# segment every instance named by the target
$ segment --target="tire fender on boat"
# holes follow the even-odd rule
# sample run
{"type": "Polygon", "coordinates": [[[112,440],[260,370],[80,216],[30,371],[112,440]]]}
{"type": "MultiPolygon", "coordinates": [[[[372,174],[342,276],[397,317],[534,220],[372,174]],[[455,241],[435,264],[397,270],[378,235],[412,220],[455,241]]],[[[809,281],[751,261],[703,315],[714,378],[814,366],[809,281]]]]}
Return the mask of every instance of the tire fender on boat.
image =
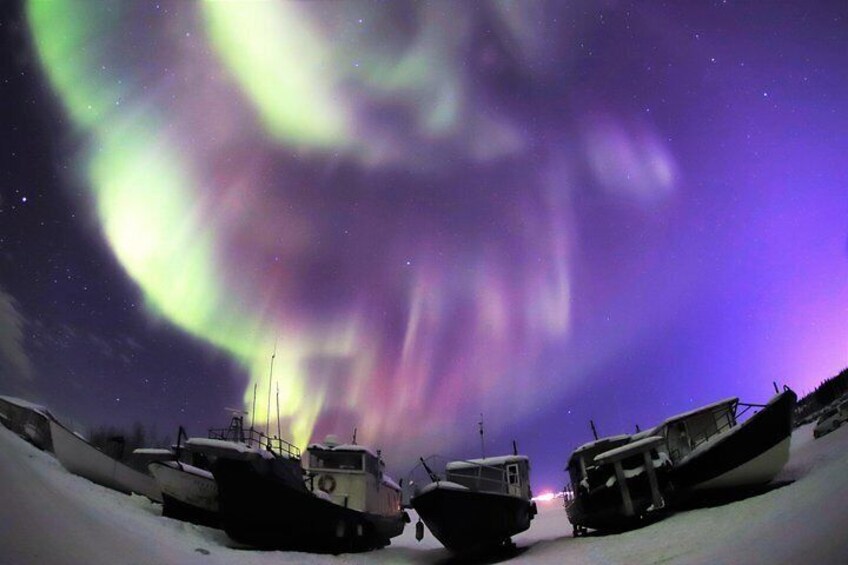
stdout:
{"type": "Polygon", "coordinates": [[[318,487],[321,491],[328,493],[328,494],[334,492],[336,485],[336,481],[334,477],[330,475],[325,474],[319,478],[318,487]]]}

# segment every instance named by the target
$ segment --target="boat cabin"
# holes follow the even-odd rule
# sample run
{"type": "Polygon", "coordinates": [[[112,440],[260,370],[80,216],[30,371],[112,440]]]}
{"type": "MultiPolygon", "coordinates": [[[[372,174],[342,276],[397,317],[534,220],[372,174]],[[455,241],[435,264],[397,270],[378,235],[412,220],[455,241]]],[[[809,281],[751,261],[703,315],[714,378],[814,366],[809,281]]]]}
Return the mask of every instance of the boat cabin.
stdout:
{"type": "Polygon", "coordinates": [[[622,435],[599,439],[581,446],[572,453],[567,468],[571,480],[570,493],[566,501],[566,511],[574,529],[575,536],[583,534],[590,528],[599,529],[620,527],[636,522],[646,513],[664,508],[665,504],[662,495],[664,479],[658,473],[668,468],[668,457],[657,449],[665,441],[660,437],[648,435],[641,437],[622,435]]]}
{"type": "MultiPolygon", "coordinates": [[[[597,466],[595,462],[595,456],[608,451],[622,446],[628,443],[631,439],[629,435],[617,435],[603,438],[584,444],[574,450],[569,460],[567,468],[571,482],[573,493],[579,484],[583,484],[588,490],[590,471],[594,478],[597,466]]],[[[598,482],[606,482],[605,478],[598,482]]]]}
{"type": "Polygon", "coordinates": [[[446,480],[463,486],[476,491],[490,492],[510,495],[525,499],[532,498],[529,480],[529,474],[530,466],[528,457],[521,454],[480,459],[453,461],[446,465],[446,480]]]}
{"type": "Polygon", "coordinates": [[[332,437],[328,437],[323,444],[314,443],[307,447],[308,458],[304,458],[304,467],[310,480],[307,484],[312,492],[346,508],[383,515],[393,515],[401,512],[401,489],[385,472],[385,464],[381,458],[380,453],[363,446],[354,444],[337,444],[332,437]]]}
{"type": "Polygon", "coordinates": [[[715,436],[728,430],[737,424],[736,412],[739,403],[738,398],[729,398],[670,418],[657,427],[657,435],[661,435],[665,438],[669,456],[675,464],[699,446],[715,436]]]}

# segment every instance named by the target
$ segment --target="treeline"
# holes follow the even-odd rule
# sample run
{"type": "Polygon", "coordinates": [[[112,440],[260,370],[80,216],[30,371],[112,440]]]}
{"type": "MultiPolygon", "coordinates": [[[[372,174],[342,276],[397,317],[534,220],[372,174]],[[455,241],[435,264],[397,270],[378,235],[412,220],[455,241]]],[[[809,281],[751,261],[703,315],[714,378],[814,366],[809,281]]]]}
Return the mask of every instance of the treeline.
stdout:
{"type": "Polygon", "coordinates": [[[845,368],[838,374],[824,381],[812,392],[807,395],[798,402],[796,412],[797,418],[803,418],[829,404],[848,392],[848,368],[845,368]]]}

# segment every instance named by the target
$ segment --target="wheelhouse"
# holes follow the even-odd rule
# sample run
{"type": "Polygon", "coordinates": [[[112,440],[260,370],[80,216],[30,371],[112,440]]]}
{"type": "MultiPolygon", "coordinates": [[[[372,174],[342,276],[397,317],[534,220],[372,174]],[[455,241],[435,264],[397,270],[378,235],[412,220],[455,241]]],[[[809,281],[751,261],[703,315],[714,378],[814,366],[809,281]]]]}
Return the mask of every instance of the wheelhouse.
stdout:
{"type": "Polygon", "coordinates": [[[528,457],[521,455],[506,456],[462,461],[454,461],[447,464],[446,469],[446,480],[463,486],[472,490],[505,494],[527,499],[532,498],[529,480],[530,465],[528,457]]]}
{"type": "Polygon", "coordinates": [[[304,458],[305,469],[309,478],[308,485],[311,491],[323,497],[327,497],[336,504],[356,510],[382,514],[393,514],[401,511],[401,489],[385,472],[385,464],[379,451],[375,452],[364,446],[353,444],[338,445],[330,439],[321,444],[315,443],[308,446],[307,451],[308,457],[304,458]]]}
{"type": "MultiPolygon", "coordinates": [[[[592,482],[604,483],[606,478],[595,477],[599,473],[595,460],[595,456],[627,444],[631,439],[629,435],[618,435],[599,439],[585,444],[575,449],[569,460],[567,468],[571,483],[571,493],[575,491],[578,485],[583,484],[588,490],[591,474],[592,482]]],[[[607,470],[611,475],[612,469],[607,470]]]]}
{"type": "Polygon", "coordinates": [[[721,433],[725,432],[737,425],[737,408],[739,404],[738,398],[729,398],[692,411],[669,418],[660,427],[665,438],[669,457],[676,463],[688,455],[699,446],[721,433]]]}

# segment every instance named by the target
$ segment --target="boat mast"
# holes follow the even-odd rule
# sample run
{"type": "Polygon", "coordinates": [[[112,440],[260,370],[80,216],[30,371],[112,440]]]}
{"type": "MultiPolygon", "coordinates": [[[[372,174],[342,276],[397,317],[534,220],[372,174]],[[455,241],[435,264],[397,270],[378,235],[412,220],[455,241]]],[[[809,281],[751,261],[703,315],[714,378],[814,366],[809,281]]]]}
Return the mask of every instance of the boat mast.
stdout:
{"type": "Polygon", "coordinates": [[[277,416],[278,438],[282,439],[281,432],[280,414],[279,401],[279,382],[277,382],[276,394],[277,416]]]}
{"type": "Polygon", "coordinates": [[[275,344],[273,353],[271,358],[271,362],[269,374],[269,388],[267,409],[266,416],[266,436],[270,435],[270,418],[271,396],[272,385],[273,371],[273,367],[276,354],[277,346],[277,342],[275,338],[275,344]]]}
{"type": "Polygon", "coordinates": [[[252,415],[251,426],[250,430],[254,430],[255,418],[256,403],[257,387],[258,383],[254,383],[253,398],[252,415]]]}
{"type": "Polygon", "coordinates": [[[485,451],[484,434],[483,415],[481,412],[480,417],[480,421],[478,422],[479,430],[481,445],[481,458],[485,459],[485,451]]]}

